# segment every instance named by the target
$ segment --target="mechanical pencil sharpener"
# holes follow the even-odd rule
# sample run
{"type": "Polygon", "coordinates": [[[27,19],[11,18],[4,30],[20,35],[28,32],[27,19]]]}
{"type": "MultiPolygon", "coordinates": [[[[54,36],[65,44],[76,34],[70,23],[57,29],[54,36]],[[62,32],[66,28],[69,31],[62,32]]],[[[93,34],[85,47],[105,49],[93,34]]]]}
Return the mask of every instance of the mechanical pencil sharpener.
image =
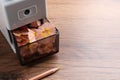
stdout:
{"type": "Polygon", "coordinates": [[[16,53],[18,57],[18,60],[19,58],[21,64],[24,64],[32,62],[38,60],[42,59],[44,57],[48,57],[46,56],[51,55],[57,53],[59,50],[59,33],[56,27],[51,23],[50,23],[46,17],[46,1],[44,0],[0,0],[0,29],[2,33],[8,42],[15,54],[16,53]]]}

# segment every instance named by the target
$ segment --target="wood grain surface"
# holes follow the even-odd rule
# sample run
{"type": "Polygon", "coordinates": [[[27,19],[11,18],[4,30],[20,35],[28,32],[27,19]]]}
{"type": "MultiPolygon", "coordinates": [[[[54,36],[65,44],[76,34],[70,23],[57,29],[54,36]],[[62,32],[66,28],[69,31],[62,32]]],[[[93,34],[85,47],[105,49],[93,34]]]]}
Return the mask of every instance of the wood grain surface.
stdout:
{"type": "Polygon", "coordinates": [[[60,52],[57,54],[53,56],[47,58],[37,64],[30,66],[20,66],[20,65],[16,56],[12,51],[8,44],[5,40],[3,36],[0,34],[0,74],[5,73],[13,72],[14,74],[19,73],[24,76],[27,80],[28,79],[47,70],[51,69],[51,68],[60,66],[61,70],[54,74],[50,76],[43,79],[44,80],[120,80],[120,1],[118,0],[47,0],[47,6],[48,16],[49,20],[55,24],[60,31],[60,52]]]}

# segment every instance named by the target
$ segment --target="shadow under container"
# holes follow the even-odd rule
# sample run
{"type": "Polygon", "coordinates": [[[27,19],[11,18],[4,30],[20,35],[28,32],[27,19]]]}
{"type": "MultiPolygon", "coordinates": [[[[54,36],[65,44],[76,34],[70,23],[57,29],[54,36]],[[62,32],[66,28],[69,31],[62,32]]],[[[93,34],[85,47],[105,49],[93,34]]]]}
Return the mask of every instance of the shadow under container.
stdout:
{"type": "Polygon", "coordinates": [[[13,34],[14,38],[14,40],[16,49],[17,53],[16,51],[18,57],[21,64],[22,65],[24,65],[30,63],[36,62],[36,60],[42,60],[42,59],[47,57],[48,56],[52,55],[58,52],[59,52],[59,32],[57,28],[56,29],[56,34],[50,36],[36,41],[32,43],[29,43],[23,46],[21,46],[19,47],[16,40],[14,35],[13,34]]]}

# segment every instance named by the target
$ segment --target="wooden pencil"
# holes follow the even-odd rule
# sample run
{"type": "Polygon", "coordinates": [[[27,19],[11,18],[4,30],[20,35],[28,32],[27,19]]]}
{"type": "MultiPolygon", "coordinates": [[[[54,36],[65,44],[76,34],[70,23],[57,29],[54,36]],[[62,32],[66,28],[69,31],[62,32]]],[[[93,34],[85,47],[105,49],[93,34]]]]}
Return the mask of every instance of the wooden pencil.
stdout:
{"type": "Polygon", "coordinates": [[[48,76],[54,73],[60,69],[61,68],[56,67],[58,68],[54,68],[47,71],[43,73],[29,79],[30,80],[39,80],[46,77],[47,76],[48,76]]]}

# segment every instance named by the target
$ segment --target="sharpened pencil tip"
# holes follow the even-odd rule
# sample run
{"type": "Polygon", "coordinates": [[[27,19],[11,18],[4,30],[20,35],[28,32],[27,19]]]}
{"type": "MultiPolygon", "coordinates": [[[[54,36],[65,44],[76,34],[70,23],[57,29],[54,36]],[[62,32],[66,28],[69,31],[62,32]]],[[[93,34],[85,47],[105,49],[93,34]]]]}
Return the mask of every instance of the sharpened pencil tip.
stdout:
{"type": "Polygon", "coordinates": [[[58,67],[54,68],[54,71],[58,71],[62,68],[61,67],[58,67]]]}
{"type": "Polygon", "coordinates": [[[59,71],[61,68],[61,67],[57,67],[59,71]]]}

